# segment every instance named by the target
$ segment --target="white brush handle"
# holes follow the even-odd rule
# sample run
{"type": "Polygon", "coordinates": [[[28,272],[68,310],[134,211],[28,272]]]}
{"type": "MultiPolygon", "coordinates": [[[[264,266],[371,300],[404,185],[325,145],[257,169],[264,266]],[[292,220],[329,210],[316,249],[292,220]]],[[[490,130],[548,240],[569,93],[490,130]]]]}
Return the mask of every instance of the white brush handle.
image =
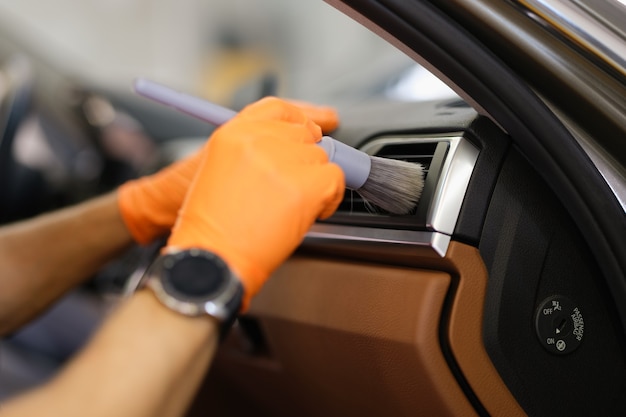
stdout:
{"type": "Polygon", "coordinates": [[[371,159],[369,155],[345,144],[329,136],[325,136],[317,144],[325,150],[329,158],[329,161],[333,162],[340,166],[345,176],[346,187],[353,190],[359,190],[365,183],[369,177],[371,169],[371,159]]]}
{"type": "MultiPolygon", "coordinates": [[[[179,92],[163,85],[145,79],[139,78],[134,82],[134,91],[142,96],[173,108],[187,114],[205,121],[217,126],[224,124],[235,116],[236,112],[232,110],[191,95],[179,92]]],[[[340,166],[344,173],[347,188],[354,190],[360,189],[367,180],[371,169],[371,160],[369,155],[332,138],[325,135],[318,144],[327,152],[330,161],[340,166]]]]}

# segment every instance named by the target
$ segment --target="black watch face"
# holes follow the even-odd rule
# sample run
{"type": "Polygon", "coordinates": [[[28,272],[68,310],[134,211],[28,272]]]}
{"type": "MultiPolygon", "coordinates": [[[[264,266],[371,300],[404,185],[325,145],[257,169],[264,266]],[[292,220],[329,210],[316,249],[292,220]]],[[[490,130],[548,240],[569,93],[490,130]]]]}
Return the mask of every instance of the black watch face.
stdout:
{"type": "Polygon", "coordinates": [[[171,258],[164,262],[165,271],[163,284],[173,291],[186,297],[195,298],[206,298],[218,292],[228,280],[229,271],[227,267],[221,259],[211,254],[201,253],[191,253],[187,252],[172,256],[171,258]]]}

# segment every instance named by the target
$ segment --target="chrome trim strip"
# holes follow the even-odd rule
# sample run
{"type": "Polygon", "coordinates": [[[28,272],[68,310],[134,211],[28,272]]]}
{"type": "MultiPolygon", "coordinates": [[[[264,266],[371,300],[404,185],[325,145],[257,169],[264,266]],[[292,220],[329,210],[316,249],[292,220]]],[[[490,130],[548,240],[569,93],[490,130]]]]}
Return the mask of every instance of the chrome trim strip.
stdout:
{"type": "Polygon", "coordinates": [[[459,138],[459,140],[451,141],[449,150],[433,200],[430,206],[427,218],[428,226],[434,230],[445,234],[452,235],[456,225],[474,167],[478,158],[479,151],[475,146],[463,138],[459,138]]]}
{"type": "Polygon", "coordinates": [[[374,228],[354,226],[319,224],[314,224],[305,237],[311,238],[334,239],[344,241],[358,240],[359,241],[380,243],[414,245],[415,246],[430,246],[432,242],[434,232],[403,230],[374,228]]]}
{"type": "Polygon", "coordinates": [[[370,155],[374,155],[380,151],[384,146],[392,144],[404,144],[427,143],[438,143],[444,141],[452,143],[463,139],[461,131],[439,135],[430,135],[390,136],[382,137],[368,142],[360,148],[360,150],[370,155]]]}
{"type": "Polygon", "coordinates": [[[445,257],[449,245],[451,241],[451,236],[434,232],[432,238],[431,247],[441,258],[445,257]]]}
{"type": "Polygon", "coordinates": [[[426,249],[432,256],[445,257],[451,238],[447,235],[435,232],[388,229],[326,224],[317,224],[312,226],[310,230],[306,235],[303,244],[304,248],[318,242],[338,244],[349,249],[354,249],[361,243],[378,249],[400,245],[411,250],[415,255],[417,249],[426,249]]]}

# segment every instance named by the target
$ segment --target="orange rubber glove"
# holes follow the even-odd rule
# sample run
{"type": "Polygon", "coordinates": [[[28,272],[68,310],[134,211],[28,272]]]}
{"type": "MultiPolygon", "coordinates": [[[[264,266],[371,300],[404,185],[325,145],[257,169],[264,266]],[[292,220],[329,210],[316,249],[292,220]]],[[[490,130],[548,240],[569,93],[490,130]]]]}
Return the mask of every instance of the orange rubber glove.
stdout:
{"type": "MultiPolygon", "coordinates": [[[[135,241],[141,244],[146,244],[161,236],[165,236],[172,228],[188,188],[205,151],[206,145],[192,156],[175,163],[155,174],[125,183],[118,190],[118,206],[124,222],[135,241]]],[[[337,112],[332,107],[317,106],[304,102],[292,102],[312,120],[321,127],[325,134],[337,128],[339,121],[337,112]]]]}
{"type": "Polygon", "coordinates": [[[304,114],[321,128],[323,134],[328,134],[336,129],[339,124],[339,118],[335,109],[331,107],[314,105],[303,101],[295,100],[285,100],[290,104],[294,105],[300,109],[304,114]]]}
{"type": "Polygon", "coordinates": [[[165,250],[197,247],[212,251],[221,256],[242,281],[245,293],[242,309],[246,309],[250,300],[259,290],[268,277],[293,252],[316,219],[328,217],[335,211],[343,196],[345,184],[343,172],[336,164],[330,163],[323,149],[315,144],[322,136],[321,129],[296,107],[276,98],[266,98],[246,108],[233,119],[216,131],[207,146],[204,158],[187,195],[165,250]]]}

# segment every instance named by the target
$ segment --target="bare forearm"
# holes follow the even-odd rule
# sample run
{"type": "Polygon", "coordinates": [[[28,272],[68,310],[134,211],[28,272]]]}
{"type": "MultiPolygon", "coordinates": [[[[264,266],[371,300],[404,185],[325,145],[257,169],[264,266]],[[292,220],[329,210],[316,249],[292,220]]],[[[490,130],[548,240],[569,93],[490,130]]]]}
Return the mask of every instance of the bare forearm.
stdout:
{"type": "Polygon", "coordinates": [[[166,309],[147,291],[141,291],[115,313],[105,324],[81,354],[55,379],[38,390],[4,404],[2,415],[8,417],[42,415],[70,417],[89,415],[93,417],[105,416],[136,417],[182,416],[189,405],[215,352],[217,344],[217,326],[213,319],[206,317],[189,318],[166,309]]]}
{"type": "Polygon", "coordinates": [[[30,220],[10,225],[0,229],[0,263],[2,270],[0,277],[0,334],[13,330],[30,319],[66,292],[90,276],[122,250],[131,244],[132,240],[119,214],[116,195],[112,193],[73,207],[46,214],[30,220]]]}

